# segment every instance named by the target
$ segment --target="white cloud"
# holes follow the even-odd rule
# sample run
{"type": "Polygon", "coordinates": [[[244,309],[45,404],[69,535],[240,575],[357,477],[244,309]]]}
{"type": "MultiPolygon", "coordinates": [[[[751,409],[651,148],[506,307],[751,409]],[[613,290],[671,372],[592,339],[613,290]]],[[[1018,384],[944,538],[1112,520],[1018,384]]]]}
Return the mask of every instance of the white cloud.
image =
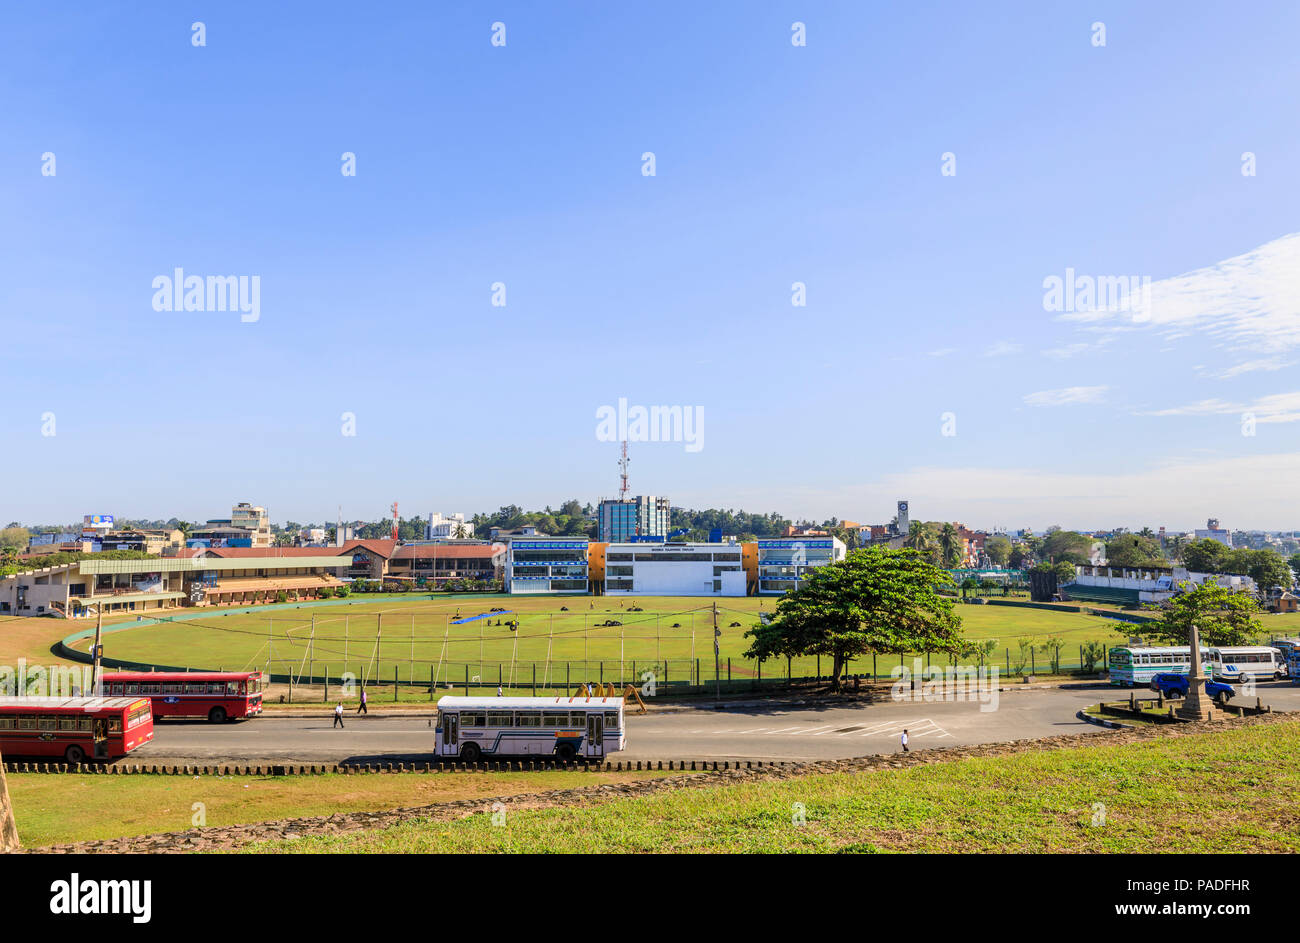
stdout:
{"type": "MultiPolygon", "coordinates": [[[[1150,305],[1143,313],[1143,324],[1172,339],[1193,332],[1201,332],[1233,348],[1278,351],[1300,347],[1300,233],[1291,233],[1243,254],[1180,275],[1151,282],[1150,305]]],[[[1092,310],[1060,316],[1062,320],[1117,323],[1134,322],[1132,313],[1092,310]]]]}
{"type": "Polygon", "coordinates": [[[1254,416],[1257,423],[1286,423],[1300,421],[1300,391],[1263,396],[1251,403],[1233,403],[1216,398],[1206,399],[1182,406],[1150,411],[1141,411],[1138,415],[1163,417],[1168,416],[1243,415],[1248,413],[1254,416]]]}
{"type": "Polygon", "coordinates": [[[1113,341],[1113,336],[1104,336],[1095,342],[1077,342],[1053,348],[1043,349],[1042,354],[1053,359],[1068,359],[1092,352],[1099,351],[1113,341]]]}
{"type": "Polygon", "coordinates": [[[941,348],[927,352],[929,356],[938,358],[947,356],[956,352],[956,348],[941,348]]]}
{"type": "Polygon", "coordinates": [[[987,357],[994,357],[1010,355],[1020,352],[1023,348],[1021,344],[1005,340],[999,340],[987,348],[983,352],[982,356],[987,357]]]}
{"type": "Polygon", "coordinates": [[[1215,379],[1230,379],[1246,373],[1257,372],[1273,372],[1293,365],[1295,361],[1284,361],[1279,357],[1272,357],[1242,362],[1231,367],[1215,371],[1211,371],[1201,367],[1197,367],[1202,376],[1215,379]]]}
{"type": "Polygon", "coordinates": [[[1059,389],[1039,391],[1025,395],[1023,399],[1028,406],[1058,406],[1097,403],[1102,401],[1109,387],[1103,386],[1078,386],[1059,389]]]}

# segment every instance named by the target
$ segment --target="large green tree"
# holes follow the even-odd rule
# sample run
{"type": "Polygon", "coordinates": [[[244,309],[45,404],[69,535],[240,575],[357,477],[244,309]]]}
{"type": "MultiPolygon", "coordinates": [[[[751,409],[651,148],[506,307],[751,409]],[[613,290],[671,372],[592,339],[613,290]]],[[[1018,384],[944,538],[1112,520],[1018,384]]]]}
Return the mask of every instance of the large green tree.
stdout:
{"type": "Polygon", "coordinates": [[[832,659],[832,689],[838,689],[846,660],[868,653],[960,652],[964,644],[952,601],[940,595],[937,587],[952,582],[948,574],[911,549],[872,548],[850,552],[843,561],[813,569],[799,587],[780,598],[772,621],[755,626],[745,634],[753,640],[745,656],[764,660],[771,657],[828,656],[832,659]]]}
{"type": "Polygon", "coordinates": [[[1163,557],[1159,544],[1155,539],[1137,534],[1120,534],[1106,544],[1106,557],[1108,565],[1135,567],[1163,563],[1163,557]]]}
{"type": "Polygon", "coordinates": [[[1262,627],[1252,614],[1259,611],[1255,599],[1248,593],[1235,592],[1209,581],[1194,587],[1186,582],[1180,584],[1180,592],[1163,605],[1161,619],[1144,626],[1144,632],[1153,639],[1176,645],[1189,645],[1191,627],[1194,623],[1199,630],[1201,644],[1207,646],[1227,646],[1251,644],[1262,627]]]}
{"type": "Polygon", "coordinates": [[[1000,535],[995,535],[987,538],[984,545],[984,551],[995,566],[1006,566],[1010,559],[1012,548],[1012,544],[1008,537],[1000,535]]]}
{"type": "Polygon", "coordinates": [[[1230,552],[1229,548],[1217,541],[1208,538],[1190,541],[1183,549],[1182,556],[1184,564],[1189,571],[1204,573],[1220,573],[1230,552]]]}
{"type": "Polygon", "coordinates": [[[1286,561],[1273,548],[1232,550],[1226,559],[1224,572],[1247,575],[1253,579],[1261,591],[1276,587],[1287,589],[1292,586],[1292,574],[1286,561]]]}
{"type": "Polygon", "coordinates": [[[1076,532],[1055,530],[1045,538],[1039,551],[1040,558],[1060,562],[1066,562],[1083,565],[1089,563],[1092,539],[1076,532]]]}

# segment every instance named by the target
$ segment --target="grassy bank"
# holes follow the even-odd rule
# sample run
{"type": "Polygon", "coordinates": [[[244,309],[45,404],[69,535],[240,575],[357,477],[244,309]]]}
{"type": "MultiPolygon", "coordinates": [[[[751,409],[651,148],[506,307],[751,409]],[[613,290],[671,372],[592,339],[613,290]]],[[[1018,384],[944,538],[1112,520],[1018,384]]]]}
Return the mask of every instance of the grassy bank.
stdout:
{"type": "Polygon", "coordinates": [[[1102,746],[985,758],[864,774],[815,775],[786,781],[683,790],[642,799],[619,800],[587,807],[511,812],[504,827],[494,827],[486,814],[452,822],[414,823],[375,831],[261,844],[250,850],[269,852],[986,852],[1300,852],[1300,722],[1286,722],[1122,746],[1102,746]],[[802,806],[805,823],[794,822],[802,806]]]}
{"type": "Polygon", "coordinates": [[[116,777],[8,773],[7,780],[21,842],[29,848],[81,841],[187,830],[195,825],[200,803],[207,826],[223,826],[353,811],[375,811],[452,801],[584,786],[668,774],[551,772],[474,774],[470,773],[337,775],[294,776],[288,777],[139,775],[116,777]]]}

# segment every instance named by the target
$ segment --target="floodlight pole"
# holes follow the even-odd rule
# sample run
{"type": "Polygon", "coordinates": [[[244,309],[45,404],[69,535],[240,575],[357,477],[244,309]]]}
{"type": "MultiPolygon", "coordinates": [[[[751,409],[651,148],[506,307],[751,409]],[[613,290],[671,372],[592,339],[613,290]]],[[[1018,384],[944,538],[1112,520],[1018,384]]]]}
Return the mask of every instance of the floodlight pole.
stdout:
{"type": "Polygon", "coordinates": [[[95,638],[92,654],[92,665],[91,694],[97,697],[102,695],[101,659],[102,655],[102,603],[97,606],[97,618],[95,638]]]}
{"type": "Polygon", "coordinates": [[[720,704],[720,631],[718,627],[718,611],[716,599],[712,605],[713,631],[713,642],[715,654],[715,704],[720,704]]]}

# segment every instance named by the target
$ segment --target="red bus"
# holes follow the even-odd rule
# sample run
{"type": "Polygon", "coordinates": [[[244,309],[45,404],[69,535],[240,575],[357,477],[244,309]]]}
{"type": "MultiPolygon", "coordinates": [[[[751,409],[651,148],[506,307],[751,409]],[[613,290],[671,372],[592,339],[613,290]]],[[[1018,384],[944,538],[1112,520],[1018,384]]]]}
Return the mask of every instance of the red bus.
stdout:
{"type": "Polygon", "coordinates": [[[152,740],[154,733],[151,707],[148,698],[132,697],[11,697],[0,697],[0,750],[5,756],[62,757],[72,765],[89,759],[114,760],[152,740]]]}
{"type": "Polygon", "coordinates": [[[206,717],[210,722],[217,723],[254,716],[262,712],[262,672],[109,672],[102,675],[104,696],[145,696],[151,698],[154,717],[206,717]]]}

